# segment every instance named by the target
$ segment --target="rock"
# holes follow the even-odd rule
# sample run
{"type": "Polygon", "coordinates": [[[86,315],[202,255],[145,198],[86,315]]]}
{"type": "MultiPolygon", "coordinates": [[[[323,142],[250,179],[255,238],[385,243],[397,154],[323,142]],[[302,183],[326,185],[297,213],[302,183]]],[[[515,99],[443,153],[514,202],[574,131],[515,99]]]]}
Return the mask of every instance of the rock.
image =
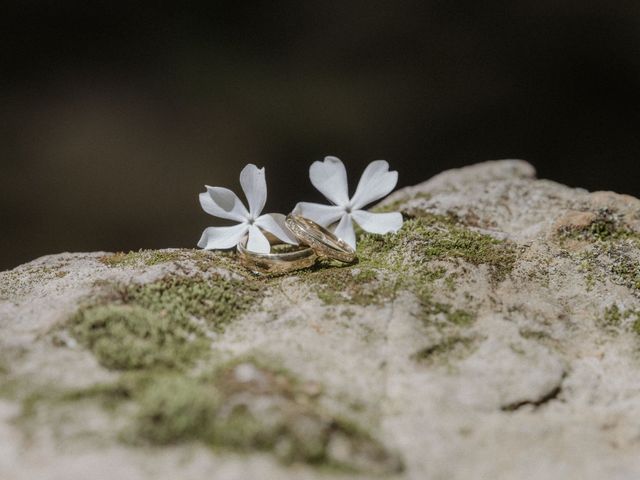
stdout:
{"type": "Polygon", "coordinates": [[[397,235],[360,235],[358,249],[360,263],[346,267],[328,264],[282,277],[254,277],[239,266],[233,254],[177,249],[111,254],[105,252],[52,255],[0,274],[0,479],[134,479],[309,479],[334,477],[420,479],[635,479],[640,473],[640,200],[608,192],[591,193],[535,178],[534,168],[522,161],[503,160],[445,172],[421,184],[396,192],[376,209],[403,211],[406,223],[397,235]]]}

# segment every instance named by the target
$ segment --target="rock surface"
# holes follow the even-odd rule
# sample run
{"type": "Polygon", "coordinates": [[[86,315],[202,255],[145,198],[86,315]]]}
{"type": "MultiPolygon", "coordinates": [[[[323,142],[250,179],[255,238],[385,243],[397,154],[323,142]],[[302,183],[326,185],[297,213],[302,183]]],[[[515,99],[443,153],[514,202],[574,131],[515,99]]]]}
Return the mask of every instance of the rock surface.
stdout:
{"type": "Polygon", "coordinates": [[[531,165],[510,159],[445,172],[424,183],[398,191],[376,208],[402,211],[407,221],[398,235],[360,235],[358,265],[346,267],[325,264],[311,270],[274,278],[256,278],[239,267],[233,254],[183,250],[142,251],[127,254],[79,253],[47,256],[0,275],[0,479],[305,479],[328,478],[469,479],[640,479],[640,200],[607,192],[592,193],[537,179],[531,165]]]}

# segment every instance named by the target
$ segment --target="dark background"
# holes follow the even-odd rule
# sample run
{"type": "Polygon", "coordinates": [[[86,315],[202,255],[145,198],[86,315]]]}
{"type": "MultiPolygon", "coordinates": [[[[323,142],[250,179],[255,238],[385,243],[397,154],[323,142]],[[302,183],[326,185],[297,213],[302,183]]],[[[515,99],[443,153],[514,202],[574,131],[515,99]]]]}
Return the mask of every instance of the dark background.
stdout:
{"type": "Polygon", "coordinates": [[[238,190],[238,172],[248,162],[267,167],[269,195],[266,211],[288,212],[298,200],[321,200],[308,181],[308,164],[331,153],[347,162],[352,184],[369,161],[385,157],[400,174],[399,186],[415,184],[447,168],[498,158],[524,158],[535,164],[540,176],[572,185],[640,195],[640,2],[537,0],[509,1],[308,1],[135,3],[130,1],[78,2],[22,0],[6,3],[0,8],[0,269],[9,268],[41,255],[63,251],[116,250],[178,246],[194,247],[204,227],[217,222],[200,210],[196,197],[206,183],[238,190]]]}

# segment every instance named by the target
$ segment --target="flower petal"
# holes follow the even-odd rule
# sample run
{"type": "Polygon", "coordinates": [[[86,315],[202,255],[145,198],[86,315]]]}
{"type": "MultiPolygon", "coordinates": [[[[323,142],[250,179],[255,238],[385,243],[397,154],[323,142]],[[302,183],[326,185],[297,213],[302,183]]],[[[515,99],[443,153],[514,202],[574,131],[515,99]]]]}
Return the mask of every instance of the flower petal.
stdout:
{"type": "Polygon", "coordinates": [[[228,189],[220,187],[216,187],[206,186],[207,192],[200,193],[199,198],[203,210],[211,215],[221,218],[233,220],[240,222],[245,221],[250,214],[235,193],[228,189]]]}
{"type": "Polygon", "coordinates": [[[284,242],[296,245],[298,244],[297,239],[285,224],[285,215],[277,213],[267,214],[261,216],[256,219],[255,224],[264,230],[272,234],[279,239],[284,242]]]}
{"type": "Polygon", "coordinates": [[[258,253],[270,253],[270,244],[266,237],[260,230],[257,226],[251,225],[249,228],[249,233],[247,245],[247,250],[252,251],[258,253]]]}
{"type": "Polygon", "coordinates": [[[344,208],[334,205],[328,205],[306,202],[299,202],[292,212],[310,219],[322,226],[326,227],[338,221],[345,212],[344,208]]]}
{"type": "Polygon", "coordinates": [[[248,230],[248,225],[243,223],[238,225],[227,227],[209,227],[205,229],[198,243],[198,247],[205,249],[225,249],[232,248],[240,242],[248,230]]]}
{"type": "Polygon", "coordinates": [[[330,156],[326,156],[323,162],[317,161],[312,164],[309,170],[309,176],[312,184],[318,190],[328,199],[335,204],[344,206],[349,202],[348,193],[348,187],[346,170],[344,165],[340,159],[330,156]]]}
{"type": "Polygon", "coordinates": [[[249,212],[255,219],[262,211],[266,202],[267,194],[267,190],[264,167],[259,169],[253,164],[247,164],[240,173],[240,182],[248,202],[249,206],[249,212]]]}
{"type": "Polygon", "coordinates": [[[352,212],[353,219],[366,231],[372,233],[383,234],[391,232],[397,232],[402,226],[403,220],[401,212],[377,213],[373,213],[362,210],[357,210],[352,212]]]}
{"type": "Polygon", "coordinates": [[[334,230],[335,235],[347,243],[354,248],[356,247],[356,243],[355,232],[352,224],[351,215],[346,213],[341,219],[338,225],[334,230]]]}
{"type": "Polygon", "coordinates": [[[387,195],[395,188],[398,178],[398,171],[388,171],[389,165],[387,161],[383,160],[378,160],[369,164],[364,171],[360,179],[354,195],[351,200],[352,208],[359,209],[387,195]]]}

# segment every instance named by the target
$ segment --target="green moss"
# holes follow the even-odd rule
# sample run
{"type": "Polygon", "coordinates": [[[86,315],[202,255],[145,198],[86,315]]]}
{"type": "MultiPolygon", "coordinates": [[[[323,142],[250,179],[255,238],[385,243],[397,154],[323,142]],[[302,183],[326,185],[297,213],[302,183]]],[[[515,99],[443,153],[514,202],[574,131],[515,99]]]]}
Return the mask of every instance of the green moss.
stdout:
{"type": "Polygon", "coordinates": [[[491,266],[502,267],[505,261],[504,255],[505,253],[511,258],[513,252],[506,252],[501,248],[502,242],[486,235],[481,234],[462,229],[451,230],[448,235],[432,234],[432,241],[425,244],[424,252],[428,258],[460,258],[475,265],[487,264],[491,266]]]}
{"type": "Polygon", "coordinates": [[[598,211],[594,219],[589,225],[578,227],[566,227],[559,231],[558,235],[561,240],[570,239],[594,242],[603,242],[614,241],[624,239],[633,239],[640,240],[640,235],[633,231],[622,221],[621,216],[608,209],[605,208],[598,211]]]}
{"type": "Polygon", "coordinates": [[[239,270],[236,262],[232,261],[232,254],[229,252],[211,252],[202,250],[190,249],[176,249],[172,250],[143,250],[126,252],[119,252],[98,258],[100,262],[110,267],[125,267],[152,266],[164,263],[175,262],[195,262],[198,267],[204,271],[213,266],[219,265],[223,265],[231,270],[239,270]]]}
{"type": "Polygon", "coordinates": [[[106,305],[86,308],[81,310],[70,320],[70,332],[80,343],[91,350],[103,366],[113,369],[178,368],[190,364],[207,349],[207,342],[203,341],[201,329],[187,318],[182,318],[177,321],[175,317],[132,305],[106,305]]]}
{"type": "Polygon", "coordinates": [[[454,217],[425,214],[421,217],[406,220],[399,233],[384,235],[361,234],[358,246],[359,264],[355,267],[317,270],[303,277],[314,286],[320,299],[327,304],[344,303],[354,303],[362,305],[379,304],[392,298],[399,289],[410,290],[431,308],[438,308],[456,323],[470,323],[474,315],[459,311],[447,311],[443,305],[433,305],[431,294],[434,282],[446,278],[443,285],[450,293],[455,290],[455,272],[447,276],[447,269],[441,265],[435,268],[430,265],[437,261],[462,261],[475,265],[485,265],[489,267],[492,280],[501,282],[512,270],[516,261],[516,249],[514,244],[472,231],[458,224],[454,217]]]}
{"type": "Polygon", "coordinates": [[[375,271],[367,269],[361,269],[353,274],[353,279],[358,283],[366,283],[371,282],[377,279],[377,275],[375,271]]]}
{"type": "Polygon", "coordinates": [[[111,408],[123,401],[131,400],[131,394],[129,389],[119,383],[98,383],[86,388],[66,390],[61,392],[57,395],[57,399],[62,402],[74,402],[85,399],[97,399],[104,406],[111,408]]]}
{"type": "Polygon", "coordinates": [[[458,275],[454,273],[452,274],[451,274],[445,278],[445,285],[448,291],[453,292],[456,290],[456,280],[458,276],[458,275]]]}
{"type": "Polygon", "coordinates": [[[626,285],[636,290],[640,290],[640,264],[635,259],[627,257],[628,258],[618,258],[611,267],[611,272],[615,275],[620,277],[626,285]]]}
{"type": "Polygon", "coordinates": [[[0,345],[0,397],[14,401],[19,400],[21,392],[25,390],[25,385],[30,388],[37,383],[32,381],[29,375],[19,374],[14,370],[14,365],[19,364],[27,352],[26,348],[22,347],[13,348],[6,345],[0,345]]]}
{"type": "Polygon", "coordinates": [[[616,303],[605,310],[602,320],[601,325],[607,327],[619,327],[623,319],[623,314],[620,310],[616,303]]]}
{"type": "Polygon", "coordinates": [[[181,257],[178,251],[162,252],[151,250],[141,250],[137,251],[131,251],[127,253],[123,252],[118,252],[98,258],[100,262],[110,267],[127,267],[139,265],[153,265],[177,260],[181,257]]]}
{"type": "Polygon", "coordinates": [[[417,262],[423,265],[427,262],[438,260],[454,260],[459,259],[474,265],[486,265],[490,268],[493,280],[501,281],[513,270],[517,256],[516,246],[512,243],[470,230],[458,224],[455,218],[435,215],[426,215],[422,217],[406,220],[401,230],[396,234],[381,236],[366,234],[361,236],[358,248],[360,257],[365,262],[397,270],[409,268],[417,262]]]}
{"type": "MultiPolygon", "coordinates": [[[[418,273],[414,273],[414,277],[413,278],[414,282],[423,284],[424,285],[430,285],[434,282],[438,280],[446,278],[447,269],[443,267],[439,267],[432,269],[425,267],[420,269],[418,273]]],[[[449,283],[445,279],[445,284],[449,283]]],[[[453,273],[451,276],[453,277],[453,273]]]]}
{"type": "Polygon", "coordinates": [[[130,400],[131,391],[118,383],[98,383],[85,388],[74,388],[66,389],[58,385],[41,388],[37,388],[18,398],[22,402],[22,407],[20,415],[20,422],[26,423],[37,416],[38,408],[45,403],[49,408],[54,408],[58,406],[73,405],[79,406],[83,402],[92,402],[96,403],[107,410],[112,412],[125,402],[130,400]]]}
{"type": "Polygon", "coordinates": [[[124,303],[139,305],[152,311],[168,316],[175,323],[182,324],[192,317],[205,320],[208,327],[220,331],[233,319],[250,308],[260,295],[261,285],[254,281],[248,280],[230,280],[217,276],[213,278],[169,276],[158,281],[144,284],[125,286],[121,292],[124,303]]]}
{"type": "Polygon", "coordinates": [[[24,428],[26,434],[29,435],[50,426],[56,431],[62,422],[65,428],[80,409],[98,407],[110,414],[115,413],[118,408],[130,400],[130,391],[117,383],[98,383],[85,388],[66,388],[61,385],[35,385],[27,380],[22,379],[19,385],[15,385],[15,393],[11,399],[21,403],[21,409],[19,414],[16,418],[16,424],[24,428]],[[60,415],[60,411],[67,413],[65,414],[60,415]]]}
{"type": "Polygon", "coordinates": [[[388,453],[380,443],[354,423],[339,416],[332,415],[322,409],[318,402],[318,389],[300,381],[284,370],[277,368],[273,370],[252,360],[248,362],[234,362],[219,369],[216,375],[216,383],[224,398],[223,403],[234,407],[230,409],[223,407],[214,424],[214,440],[216,444],[231,446],[243,450],[270,450],[285,462],[302,462],[320,465],[338,465],[344,467],[362,467],[366,470],[396,471],[400,465],[396,457],[388,453]],[[351,463],[354,459],[333,457],[329,446],[332,440],[339,435],[353,451],[367,451],[364,464],[351,463]],[[269,398],[271,405],[266,414],[262,407],[256,408],[269,398]]]}
{"type": "Polygon", "coordinates": [[[460,327],[467,327],[473,324],[476,318],[475,314],[463,309],[455,309],[449,304],[433,300],[434,282],[444,277],[445,271],[441,269],[431,270],[424,269],[405,277],[402,282],[402,286],[413,293],[416,297],[421,308],[421,319],[427,324],[431,324],[438,321],[443,318],[448,325],[460,327]]]}
{"type": "Polygon", "coordinates": [[[585,277],[585,281],[586,291],[588,292],[592,291],[595,286],[596,282],[595,276],[591,273],[587,273],[585,277]]]}
{"type": "Polygon", "coordinates": [[[463,229],[456,228],[451,230],[445,235],[438,233],[431,235],[432,242],[426,242],[424,252],[428,258],[458,258],[475,265],[486,265],[490,267],[494,279],[499,281],[504,279],[511,271],[516,260],[515,249],[506,242],[495,239],[489,236],[463,229]]]}
{"type": "Polygon", "coordinates": [[[640,335],[640,310],[629,309],[623,310],[616,304],[612,304],[611,306],[606,308],[602,317],[598,321],[599,326],[608,330],[615,332],[628,331],[637,335],[640,335]]]}
{"type": "MultiPolygon", "coordinates": [[[[287,391],[272,385],[266,384],[267,391],[257,392],[254,385],[247,385],[225,392],[227,405],[232,406],[216,417],[213,426],[213,446],[229,447],[246,452],[258,450],[271,451],[281,460],[287,463],[298,462],[320,464],[328,462],[330,454],[327,450],[333,422],[340,426],[340,422],[321,413],[317,406],[301,397],[301,393],[294,390],[287,391]],[[260,398],[271,402],[271,407],[265,415],[256,408],[260,398]]],[[[354,435],[351,441],[361,441],[363,437],[354,435]]]]}
{"type": "Polygon", "coordinates": [[[156,368],[177,369],[188,367],[209,350],[209,342],[206,337],[208,331],[220,331],[239,314],[247,310],[259,296],[258,287],[251,281],[228,280],[218,276],[209,278],[169,276],[160,280],[145,284],[132,284],[116,287],[116,293],[102,300],[96,300],[96,304],[84,306],[70,319],[68,326],[70,333],[83,345],[91,350],[103,366],[113,369],[128,370],[156,368]]]}
{"type": "Polygon", "coordinates": [[[523,338],[528,339],[540,341],[544,341],[549,340],[552,338],[548,333],[542,331],[536,330],[523,329],[518,332],[523,338]]]}
{"type": "Polygon", "coordinates": [[[634,312],[636,317],[633,321],[631,325],[631,329],[633,333],[640,336],[640,312],[634,312]]]}
{"type": "Polygon", "coordinates": [[[454,325],[463,326],[468,326],[472,324],[475,320],[475,315],[467,311],[459,309],[451,310],[451,308],[448,308],[446,313],[448,321],[454,325]]]}
{"type": "Polygon", "coordinates": [[[211,386],[185,376],[173,374],[161,374],[156,376],[139,392],[134,393],[138,402],[138,410],[136,418],[136,429],[135,434],[144,440],[155,444],[167,444],[198,439],[211,442],[213,438],[212,425],[219,402],[219,396],[216,390],[211,386]]]}
{"type": "Polygon", "coordinates": [[[363,428],[352,421],[326,411],[320,404],[321,390],[316,384],[301,381],[282,368],[254,359],[239,359],[221,365],[213,371],[194,376],[183,372],[155,370],[125,373],[117,382],[62,393],[46,393],[25,398],[23,404],[23,418],[36,418],[38,409],[44,407],[54,408],[90,399],[113,402],[116,406],[127,404],[128,408],[113,410],[120,414],[129,414],[133,416],[121,436],[123,441],[137,445],[146,444],[161,446],[186,442],[197,441],[216,449],[230,449],[243,452],[263,451],[270,452],[285,463],[305,463],[317,466],[380,473],[397,472],[401,467],[401,461],[363,428]],[[330,445],[338,439],[348,448],[349,456],[336,456],[330,445]]]}
{"type": "Polygon", "coordinates": [[[584,230],[576,232],[580,235],[596,240],[604,241],[620,237],[627,234],[627,230],[620,226],[618,220],[607,209],[599,212],[595,220],[587,227],[584,230]]]}
{"type": "Polygon", "coordinates": [[[622,284],[632,289],[640,290],[640,264],[638,261],[638,256],[640,252],[634,242],[624,241],[602,243],[595,247],[597,252],[595,264],[604,274],[604,278],[607,278],[618,284],[622,284]]]}
{"type": "Polygon", "coordinates": [[[340,303],[360,305],[377,305],[383,303],[394,296],[394,283],[385,279],[378,279],[378,275],[374,269],[357,267],[325,268],[309,272],[304,278],[307,284],[311,286],[321,300],[326,304],[335,304],[340,303]]]}
{"type": "Polygon", "coordinates": [[[433,322],[435,318],[441,315],[445,318],[446,322],[451,325],[461,327],[467,327],[473,324],[476,318],[475,314],[462,309],[454,309],[451,305],[439,302],[435,302],[430,299],[430,297],[424,297],[419,300],[422,308],[422,319],[427,323],[433,322]]]}
{"type": "Polygon", "coordinates": [[[515,245],[473,232],[457,225],[455,218],[430,215],[406,221],[402,229],[396,234],[382,236],[366,234],[361,236],[358,248],[360,262],[357,266],[338,269],[321,269],[304,276],[307,282],[312,284],[321,300],[326,304],[351,303],[362,305],[375,305],[392,299],[398,289],[412,292],[420,302],[422,318],[427,322],[443,318],[450,326],[465,327],[475,322],[475,313],[465,309],[456,309],[444,302],[434,301],[433,296],[437,282],[442,281],[441,291],[455,292],[456,272],[449,273],[443,265],[433,266],[434,262],[462,259],[473,264],[487,264],[495,281],[501,280],[512,270],[516,259],[515,245]]]}
{"type": "Polygon", "coordinates": [[[600,242],[589,245],[586,249],[575,254],[580,270],[585,273],[585,279],[588,287],[598,282],[610,281],[616,284],[623,285],[631,289],[640,291],[640,263],[638,259],[640,255],[640,248],[632,239],[621,239],[617,241],[600,242]]]}

